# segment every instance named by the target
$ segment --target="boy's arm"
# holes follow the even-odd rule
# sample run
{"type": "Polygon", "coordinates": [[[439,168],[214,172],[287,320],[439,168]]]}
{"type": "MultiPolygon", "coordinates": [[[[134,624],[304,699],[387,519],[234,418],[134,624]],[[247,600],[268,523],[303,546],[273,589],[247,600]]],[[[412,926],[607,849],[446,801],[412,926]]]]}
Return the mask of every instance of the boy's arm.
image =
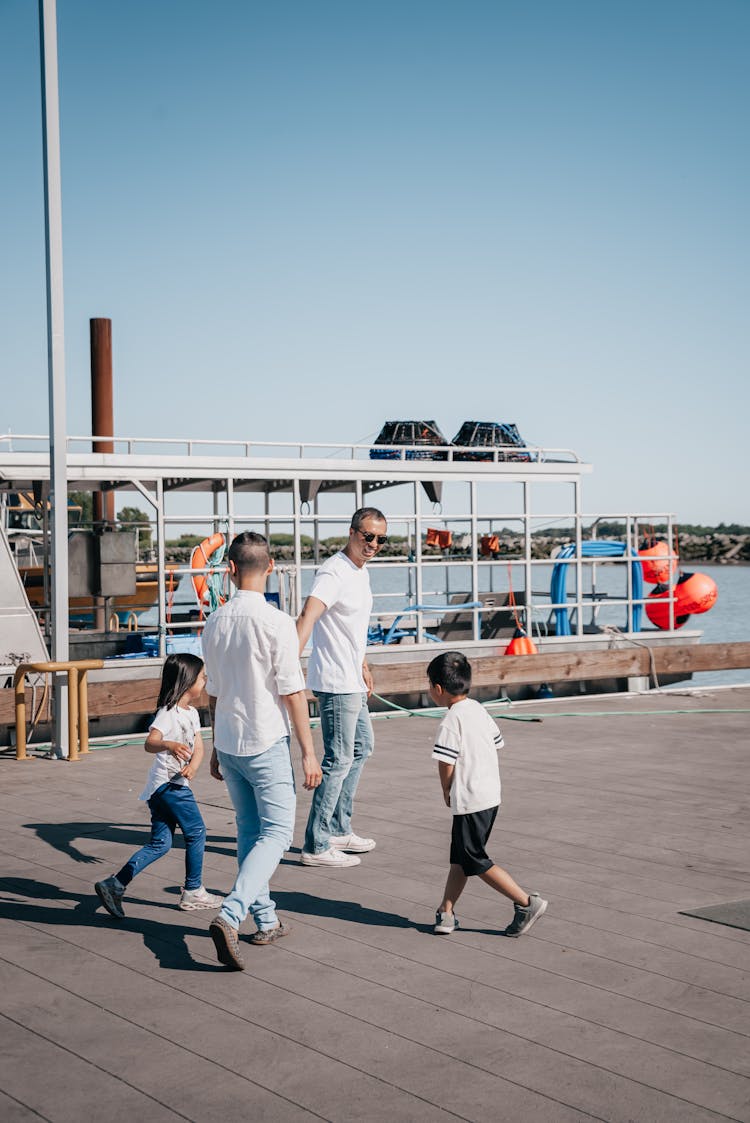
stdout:
{"type": "Polygon", "coordinates": [[[204,754],[204,746],[201,733],[196,730],[194,741],[193,755],[181,770],[180,774],[189,780],[195,777],[201,765],[204,754]]]}
{"type": "Polygon", "coordinates": [[[299,651],[301,655],[311,636],[314,625],[326,611],[328,607],[323,601],[313,596],[308,596],[296,624],[299,641],[299,651]]]}
{"type": "Polygon", "coordinates": [[[303,689],[294,693],[281,696],[281,700],[286,708],[297,739],[300,744],[304,777],[304,788],[308,790],[314,789],[321,783],[322,777],[321,769],[315,754],[309,720],[306,694],[303,689]]]}
{"type": "Polygon", "coordinates": [[[439,760],[438,764],[440,781],[443,793],[444,800],[447,806],[450,807],[450,794],[455,770],[455,766],[439,760]]]}

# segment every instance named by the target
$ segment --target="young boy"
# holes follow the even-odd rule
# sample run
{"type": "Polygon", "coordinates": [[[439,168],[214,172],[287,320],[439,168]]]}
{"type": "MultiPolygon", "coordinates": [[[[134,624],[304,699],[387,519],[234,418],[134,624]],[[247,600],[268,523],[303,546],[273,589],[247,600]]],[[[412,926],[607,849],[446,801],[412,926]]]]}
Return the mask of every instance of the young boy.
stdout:
{"type": "Polygon", "coordinates": [[[503,739],[497,725],[480,704],[468,697],[472,676],[471,665],[462,653],[450,650],[433,659],[428,668],[431,698],[437,706],[445,706],[449,709],[438,730],[432,757],[439,762],[439,774],[445,802],[453,812],[449,872],[442,902],[436,914],[435,933],[450,934],[460,926],[453,909],[470,876],[477,876],[514,902],[514,919],[504,932],[506,936],[519,936],[527,931],[546,910],[548,902],[537,893],[528,893],[517,884],[507,871],[492,862],[484,851],[502,798],[497,753],[503,746],[503,739]]]}

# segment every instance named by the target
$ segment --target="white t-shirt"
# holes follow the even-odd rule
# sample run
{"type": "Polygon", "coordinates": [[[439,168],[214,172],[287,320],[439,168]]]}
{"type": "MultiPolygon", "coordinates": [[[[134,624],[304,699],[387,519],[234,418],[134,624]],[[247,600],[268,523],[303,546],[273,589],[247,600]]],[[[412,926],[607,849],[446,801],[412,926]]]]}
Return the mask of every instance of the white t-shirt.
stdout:
{"type": "MultiPolygon", "coordinates": [[[[156,729],[161,733],[164,740],[179,742],[188,746],[191,751],[191,758],[194,749],[195,735],[200,731],[200,721],[198,713],[194,707],[182,708],[175,706],[168,709],[164,707],[158,710],[150,725],[150,729],[156,729]]],[[[156,754],[147,778],[146,786],[138,799],[143,801],[148,800],[158,788],[168,781],[185,786],[189,786],[189,780],[178,774],[188,761],[179,759],[169,752],[165,750],[156,754]]]]}
{"type": "Polygon", "coordinates": [[[498,806],[501,802],[501,785],[497,753],[503,746],[503,738],[496,723],[478,702],[467,698],[455,704],[449,709],[438,730],[432,758],[455,766],[451,791],[451,809],[454,815],[466,814],[498,806]]]}
{"type": "Polygon", "coordinates": [[[317,598],[327,606],[327,610],[314,625],[312,636],[312,651],[309,659],[307,679],[308,688],[314,691],[339,694],[365,692],[366,688],[362,674],[362,665],[365,658],[368,627],[373,600],[366,566],[358,567],[343,552],[339,552],[324,563],[317,571],[310,595],[317,598]]]}
{"type": "Polygon", "coordinates": [[[280,697],[304,690],[305,685],[299,659],[299,643],[294,620],[266,601],[262,593],[238,589],[232,598],[208,617],[202,637],[203,656],[206,664],[208,694],[216,698],[214,746],[221,751],[236,756],[252,756],[262,753],[290,732],[288,716],[280,697]]]}

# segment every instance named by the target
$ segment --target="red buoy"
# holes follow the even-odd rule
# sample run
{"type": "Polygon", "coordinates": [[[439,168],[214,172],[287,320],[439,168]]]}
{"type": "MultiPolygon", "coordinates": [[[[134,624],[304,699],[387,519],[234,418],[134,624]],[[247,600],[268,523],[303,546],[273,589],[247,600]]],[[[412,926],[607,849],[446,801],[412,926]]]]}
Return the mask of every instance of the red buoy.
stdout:
{"type": "Polygon", "coordinates": [[[715,605],[718,595],[718,591],[715,581],[707,575],[702,573],[684,573],[680,579],[676,592],[681,613],[696,614],[708,611],[715,605]]]}
{"type": "Polygon", "coordinates": [[[504,655],[526,655],[537,654],[538,650],[533,641],[520,628],[516,628],[513,636],[505,650],[504,655]]]}
{"type": "MultiPolygon", "coordinates": [[[[659,585],[649,594],[645,604],[646,616],[658,628],[666,630],[670,629],[670,607],[667,599],[671,591],[668,586],[659,585]]],[[[680,615],[676,598],[676,591],[675,587],[674,620],[674,628],[677,629],[683,626],[689,618],[689,614],[680,615]]]]}
{"type": "MultiPolygon", "coordinates": [[[[674,627],[678,628],[684,625],[691,614],[699,614],[710,610],[716,602],[718,595],[718,589],[712,578],[702,573],[683,573],[673,589],[674,599],[674,627]]],[[[669,629],[670,625],[668,598],[670,594],[669,586],[659,585],[649,595],[645,605],[646,613],[650,621],[658,628],[669,629]]]]}
{"type": "Polygon", "coordinates": [[[670,552],[668,543],[662,540],[645,539],[637,554],[641,562],[644,581],[656,584],[668,582],[677,570],[679,560],[675,557],[670,564],[669,558],[670,552]]]}

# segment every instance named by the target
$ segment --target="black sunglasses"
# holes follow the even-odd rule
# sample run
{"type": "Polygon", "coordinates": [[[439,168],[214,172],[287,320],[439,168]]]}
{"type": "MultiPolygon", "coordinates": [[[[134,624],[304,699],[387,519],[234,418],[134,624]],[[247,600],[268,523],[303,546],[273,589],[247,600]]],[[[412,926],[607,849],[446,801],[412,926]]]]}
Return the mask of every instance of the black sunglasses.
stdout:
{"type": "Polygon", "coordinates": [[[380,547],[388,542],[388,535],[379,535],[369,532],[364,532],[358,528],[354,528],[363,538],[369,545],[375,540],[380,547]]]}

